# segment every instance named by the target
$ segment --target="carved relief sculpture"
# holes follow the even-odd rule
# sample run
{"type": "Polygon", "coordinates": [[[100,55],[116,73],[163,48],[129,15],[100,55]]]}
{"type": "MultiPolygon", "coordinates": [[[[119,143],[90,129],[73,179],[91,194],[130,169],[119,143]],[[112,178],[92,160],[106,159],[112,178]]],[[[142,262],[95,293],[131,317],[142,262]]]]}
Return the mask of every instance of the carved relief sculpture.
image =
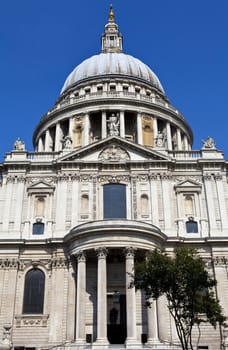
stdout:
{"type": "Polygon", "coordinates": [[[122,149],[118,146],[114,145],[112,145],[107,148],[106,148],[100,153],[99,158],[99,159],[109,161],[119,161],[124,160],[122,161],[129,159],[129,156],[126,151],[122,149]]]}

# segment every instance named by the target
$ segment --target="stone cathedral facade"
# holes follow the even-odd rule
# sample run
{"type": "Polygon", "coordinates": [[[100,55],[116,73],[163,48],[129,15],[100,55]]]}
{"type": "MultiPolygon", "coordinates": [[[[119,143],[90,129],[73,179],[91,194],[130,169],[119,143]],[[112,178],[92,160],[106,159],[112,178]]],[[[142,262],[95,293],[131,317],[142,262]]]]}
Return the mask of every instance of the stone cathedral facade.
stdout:
{"type": "MultiPolygon", "coordinates": [[[[136,58],[123,53],[122,38],[111,6],[107,25],[101,39],[101,53],[88,58],[75,68],[67,78],[55,105],[41,118],[33,134],[34,152],[28,152],[22,140],[16,140],[13,150],[7,153],[0,167],[0,348],[29,349],[62,349],[107,348],[112,346],[130,348],[178,349],[178,338],[164,298],[154,301],[151,308],[146,309],[143,292],[128,287],[132,270],[137,259],[144,259],[147,252],[156,248],[163,248],[171,254],[174,248],[180,245],[195,247],[207,261],[209,271],[217,278],[216,294],[221,302],[224,312],[228,317],[228,205],[227,162],[211,137],[206,138],[201,150],[192,150],[193,134],[190,126],[181,113],[170,103],[159,80],[149,67],[136,58]]],[[[227,342],[225,330],[206,325],[201,328],[199,349],[217,350],[227,342]]],[[[197,328],[193,334],[198,337],[197,328]]]]}

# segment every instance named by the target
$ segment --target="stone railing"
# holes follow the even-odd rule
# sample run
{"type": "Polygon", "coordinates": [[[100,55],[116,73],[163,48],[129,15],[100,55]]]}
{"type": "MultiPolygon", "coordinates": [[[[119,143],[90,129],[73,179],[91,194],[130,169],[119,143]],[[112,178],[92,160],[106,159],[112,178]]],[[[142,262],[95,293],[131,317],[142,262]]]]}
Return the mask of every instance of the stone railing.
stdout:
{"type": "Polygon", "coordinates": [[[189,151],[168,151],[168,154],[174,158],[178,160],[191,160],[198,159],[202,158],[202,151],[200,150],[193,150],[189,151]]]}
{"type": "Polygon", "coordinates": [[[88,93],[84,95],[80,95],[71,97],[58,103],[45,114],[41,120],[45,120],[48,117],[53,113],[59,110],[72,105],[76,105],[83,102],[96,100],[99,99],[114,99],[125,98],[129,100],[139,101],[149,103],[156,106],[158,105],[162,107],[166,108],[175,113],[180,119],[184,120],[184,118],[180,112],[174,107],[167,102],[161,99],[152,96],[142,95],[138,93],[133,92],[119,91],[105,91],[101,92],[94,92],[88,93]]]}

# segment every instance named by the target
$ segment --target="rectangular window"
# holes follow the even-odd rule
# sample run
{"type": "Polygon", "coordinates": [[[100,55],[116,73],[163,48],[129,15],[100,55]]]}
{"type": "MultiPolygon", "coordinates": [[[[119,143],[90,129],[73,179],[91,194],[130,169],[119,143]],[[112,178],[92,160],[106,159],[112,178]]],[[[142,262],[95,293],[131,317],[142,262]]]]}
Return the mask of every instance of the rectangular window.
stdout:
{"type": "Polygon", "coordinates": [[[42,235],[44,232],[44,223],[38,222],[37,222],[33,224],[33,235],[42,235]]]}
{"type": "Polygon", "coordinates": [[[126,186],[122,184],[108,184],[103,186],[103,205],[104,219],[126,219],[126,186]]]}

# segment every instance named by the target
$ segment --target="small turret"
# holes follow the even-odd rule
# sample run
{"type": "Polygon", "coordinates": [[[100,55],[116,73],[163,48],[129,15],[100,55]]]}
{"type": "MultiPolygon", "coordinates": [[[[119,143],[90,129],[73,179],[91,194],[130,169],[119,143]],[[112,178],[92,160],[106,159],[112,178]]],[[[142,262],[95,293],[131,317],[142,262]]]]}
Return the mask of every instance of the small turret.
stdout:
{"type": "Polygon", "coordinates": [[[119,31],[118,26],[115,22],[114,17],[114,13],[112,4],[111,3],[109,13],[108,22],[105,26],[105,31],[101,38],[102,44],[102,53],[113,53],[113,52],[117,53],[121,53],[123,50],[123,39],[121,34],[119,31]]]}

